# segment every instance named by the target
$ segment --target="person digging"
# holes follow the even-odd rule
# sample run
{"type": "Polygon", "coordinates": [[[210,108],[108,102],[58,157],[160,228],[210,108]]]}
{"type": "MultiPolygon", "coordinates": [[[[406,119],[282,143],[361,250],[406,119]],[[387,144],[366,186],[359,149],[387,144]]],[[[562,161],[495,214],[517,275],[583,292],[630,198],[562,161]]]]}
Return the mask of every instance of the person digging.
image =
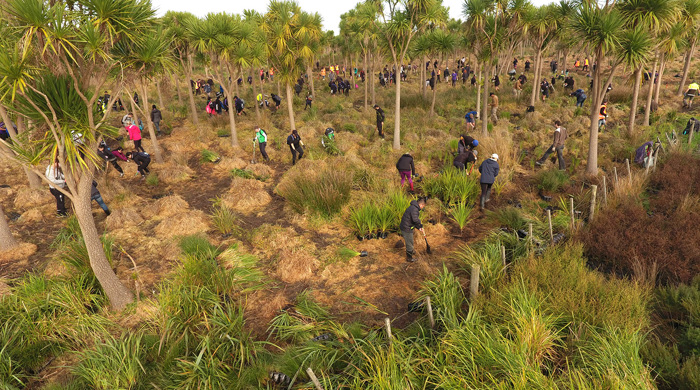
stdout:
{"type": "Polygon", "coordinates": [[[426,206],[426,199],[422,198],[420,199],[411,201],[410,205],[403,214],[400,224],[400,230],[405,243],[407,262],[415,262],[419,259],[415,256],[414,245],[414,229],[418,229],[425,236],[423,225],[420,220],[419,212],[426,206]]]}
{"type": "Polygon", "coordinates": [[[492,186],[499,173],[498,155],[494,153],[490,158],[485,160],[479,167],[479,172],[481,173],[480,184],[481,188],[480,205],[480,209],[483,210],[486,203],[490,201],[490,195],[492,186]]]}

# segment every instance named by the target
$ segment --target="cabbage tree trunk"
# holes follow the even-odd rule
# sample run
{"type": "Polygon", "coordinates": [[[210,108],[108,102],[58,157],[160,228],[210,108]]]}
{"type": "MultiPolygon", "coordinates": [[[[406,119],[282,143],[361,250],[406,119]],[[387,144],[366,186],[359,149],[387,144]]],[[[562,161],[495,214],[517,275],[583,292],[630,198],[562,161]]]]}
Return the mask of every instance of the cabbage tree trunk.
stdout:
{"type": "Polygon", "coordinates": [[[656,76],[657,69],[658,63],[658,56],[656,56],[653,66],[653,69],[651,75],[651,79],[649,84],[647,99],[645,109],[644,123],[643,121],[644,126],[649,126],[650,121],[650,117],[651,105],[653,96],[654,88],[654,80],[656,76]]]}
{"type": "Polygon", "coordinates": [[[630,110],[630,115],[628,125],[628,133],[631,137],[634,133],[636,114],[638,109],[638,100],[640,88],[642,73],[642,68],[640,65],[635,71],[635,79],[633,93],[633,97],[630,110]]]}
{"type": "Polygon", "coordinates": [[[151,146],[155,159],[157,163],[163,163],[163,159],[161,149],[155,133],[154,127],[149,115],[146,113],[149,106],[148,93],[145,80],[141,82],[141,87],[143,103],[143,107],[142,112],[144,116],[143,122],[145,122],[149,133],[151,146]]]}
{"type": "Polygon", "coordinates": [[[0,251],[6,251],[16,247],[18,243],[11,233],[10,229],[5,216],[3,208],[0,202],[0,251]]]}
{"type": "Polygon", "coordinates": [[[286,96],[289,119],[290,129],[292,130],[296,130],[294,115],[293,104],[292,88],[289,82],[287,82],[286,85],[286,96]]]}
{"type": "Polygon", "coordinates": [[[697,38],[694,38],[688,51],[685,58],[682,77],[677,92],[678,95],[682,95],[685,91],[685,88],[690,67],[696,47],[697,42],[697,38]]]}

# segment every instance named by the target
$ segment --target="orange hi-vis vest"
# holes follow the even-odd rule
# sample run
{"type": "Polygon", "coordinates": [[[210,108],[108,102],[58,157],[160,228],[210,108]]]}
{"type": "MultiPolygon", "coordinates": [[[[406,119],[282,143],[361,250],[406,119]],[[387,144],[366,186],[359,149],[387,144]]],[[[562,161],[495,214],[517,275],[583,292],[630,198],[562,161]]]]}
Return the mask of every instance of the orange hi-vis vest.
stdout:
{"type": "Polygon", "coordinates": [[[604,119],[607,117],[607,106],[606,104],[602,104],[599,111],[599,120],[604,119]]]}

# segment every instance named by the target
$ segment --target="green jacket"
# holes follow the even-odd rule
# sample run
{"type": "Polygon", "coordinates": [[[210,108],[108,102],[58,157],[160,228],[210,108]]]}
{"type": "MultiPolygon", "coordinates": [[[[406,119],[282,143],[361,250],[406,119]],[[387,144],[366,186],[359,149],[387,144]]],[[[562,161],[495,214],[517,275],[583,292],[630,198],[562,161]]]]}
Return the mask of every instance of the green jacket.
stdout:
{"type": "Polygon", "coordinates": [[[267,136],[266,132],[262,129],[260,129],[260,131],[256,133],[256,137],[259,143],[262,143],[267,142],[267,136]]]}

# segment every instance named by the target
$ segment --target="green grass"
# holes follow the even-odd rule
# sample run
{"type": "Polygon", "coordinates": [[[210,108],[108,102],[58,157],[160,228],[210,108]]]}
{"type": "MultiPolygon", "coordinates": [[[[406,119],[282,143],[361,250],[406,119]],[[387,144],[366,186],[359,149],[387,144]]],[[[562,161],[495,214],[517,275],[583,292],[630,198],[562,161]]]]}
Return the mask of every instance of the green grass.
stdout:
{"type": "Polygon", "coordinates": [[[379,233],[398,231],[401,218],[403,214],[410,204],[411,199],[406,196],[403,192],[393,191],[382,198],[366,201],[360,205],[351,209],[347,221],[348,225],[352,228],[354,233],[360,236],[375,235],[379,233]]]}
{"type": "Polygon", "coordinates": [[[147,176],[145,181],[147,185],[154,187],[159,185],[159,179],[157,175],[158,174],[152,173],[147,176]]]}
{"type": "Polygon", "coordinates": [[[217,153],[207,149],[202,149],[200,152],[200,161],[203,163],[214,163],[219,162],[221,158],[217,153]]]}
{"type": "Polygon", "coordinates": [[[255,179],[264,182],[268,180],[270,176],[264,175],[257,175],[252,172],[253,171],[243,169],[235,168],[231,170],[230,174],[235,177],[240,177],[246,179],[255,179]]]}
{"type": "Polygon", "coordinates": [[[239,219],[233,210],[226,206],[219,200],[214,205],[210,216],[214,225],[219,232],[224,235],[231,235],[241,233],[240,223],[239,219]]]}
{"type": "Polygon", "coordinates": [[[420,185],[427,196],[439,198],[443,203],[449,206],[453,204],[471,204],[475,202],[479,192],[479,184],[477,175],[472,176],[468,176],[454,167],[449,166],[438,175],[426,177],[420,185]]]}
{"type": "Polygon", "coordinates": [[[340,212],[341,208],[347,203],[350,197],[350,190],[352,186],[351,179],[341,171],[328,168],[320,172],[314,177],[308,177],[301,172],[294,172],[288,181],[281,183],[277,188],[278,193],[283,196],[295,211],[299,213],[309,212],[320,215],[325,218],[329,218],[340,212]]]}
{"type": "Polygon", "coordinates": [[[469,219],[474,208],[471,206],[469,206],[465,203],[458,203],[448,209],[448,213],[457,224],[462,231],[466,225],[469,221],[469,219]]]}
{"type": "Polygon", "coordinates": [[[536,180],[538,189],[549,192],[557,192],[569,182],[569,178],[566,172],[555,169],[547,170],[540,171],[537,175],[536,180]]]}

